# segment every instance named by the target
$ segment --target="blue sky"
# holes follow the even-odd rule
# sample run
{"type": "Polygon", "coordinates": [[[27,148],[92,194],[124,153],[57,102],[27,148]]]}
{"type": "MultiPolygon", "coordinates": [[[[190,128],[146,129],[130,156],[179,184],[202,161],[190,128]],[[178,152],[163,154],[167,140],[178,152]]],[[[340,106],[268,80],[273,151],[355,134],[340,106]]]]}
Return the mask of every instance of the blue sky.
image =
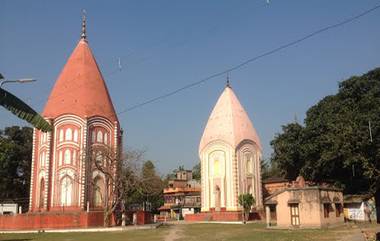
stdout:
{"type": "MultiPolygon", "coordinates": [[[[34,77],[39,81],[26,85],[9,85],[5,87],[25,100],[38,111],[42,111],[46,100],[55,81],[69,56],[79,40],[81,25],[81,9],[86,8],[88,23],[88,40],[104,76],[117,112],[136,104],[178,88],[240,63],[249,58],[260,54],[326,26],[353,16],[379,4],[379,0],[272,0],[267,5],[266,0],[212,1],[73,1],[23,1],[13,0],[0,2],[0,68],[3,75],[8,78],[34,77]],[[117,58],[121,58],[122,72],[117,71],[117,58]]],[[[353,75],[359,75],[380,65],[379,55],[380,51],[380,9],[353,23],[325,32],[299,44],[250,64],[230,74],[232,87],[251,118],[263,144],[265,158],[269,158],[272,151],[269,143],[285,124],[294,120],[295,114],[302,122],[306,110],[325,96],[337,92],[337,83],[353,75]]],[[[146,149],[146,158],[154,160],[159,171],[163,174],[180,165],[190,168],[198,162],[198,145],[205,125],[212,109],[225,85],[224,75],[160,101],[120,115],[119,119],[125,131],[124,142],[128,148],[146,149]]],[[[0,109],[0,128],[15,124],[26,125],[4,109],[0,109]]]]}

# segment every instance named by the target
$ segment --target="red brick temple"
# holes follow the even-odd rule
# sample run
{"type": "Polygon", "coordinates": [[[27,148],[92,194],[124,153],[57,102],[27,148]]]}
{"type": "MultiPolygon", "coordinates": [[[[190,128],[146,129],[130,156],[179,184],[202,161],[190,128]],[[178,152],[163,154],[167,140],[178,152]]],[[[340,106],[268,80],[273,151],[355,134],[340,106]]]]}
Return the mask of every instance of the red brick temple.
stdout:
{"type": "Polygon", "coordinates": [[[32,229],[103,226],[103,209],[107,195],[105,185],[105,178],[103,173],[96,169],[90,160],[91,148],[95,146],[106,146],[115,153],[120,153],[121,147],[122,134],[116,113],[106,85],[89,45],[86,34],[86,22],[84,16],[83,18],[81,38],[68,60],[58,78],[51,92],[42,114],[53,126],[53,131],[45,133],[34,128],[29,210],[27,214],[0,217],[0,229],[32,229]]]}

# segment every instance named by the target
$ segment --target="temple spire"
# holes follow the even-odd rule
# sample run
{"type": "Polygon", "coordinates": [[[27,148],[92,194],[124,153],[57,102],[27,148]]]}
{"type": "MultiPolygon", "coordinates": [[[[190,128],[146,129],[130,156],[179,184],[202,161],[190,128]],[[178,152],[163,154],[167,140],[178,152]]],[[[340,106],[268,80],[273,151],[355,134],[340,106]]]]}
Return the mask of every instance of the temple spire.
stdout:
{"type": "MultiPolygon", "coordinates": [[[[106,85],[95,58],[88,44],[86,37],[86,32],[82,31],[81,37],[72,53],[66,63],[55,83],[44,109],[43,115],[44,117],[55,118],[64,114],[72,114],[84,118],[88,118],[94,116],[101,116],[113,121],[117,121],[117,116],[106,85]]],[[[85,31],[85,23],[83,26],[85,31]]]]}
{"type": "Polygon", "coordinates": [[[226,87],[227,87],[231,88],[230,81],[230,75],[228,71],[227,73],[227,78],[226,87]]]}
{"type": "Polygon", "coordinates": [[[255,142],[258,148],[261,149],[261,142],[251,121],[247,113],[239,101],[232,88],[226,87],[220,96],[209,118],[203,133],[199,148],[199,153],[209,144],[215,141],[221,140],[235,148],[245,140],[249,140],[255,142]]]}
{"type": "Polygon", "coordinates": [[[85,39],[87,38],[86,31],[86,11],[84,8],[82,11],[82,24],[81,39],[87,40],[85,39]]]}

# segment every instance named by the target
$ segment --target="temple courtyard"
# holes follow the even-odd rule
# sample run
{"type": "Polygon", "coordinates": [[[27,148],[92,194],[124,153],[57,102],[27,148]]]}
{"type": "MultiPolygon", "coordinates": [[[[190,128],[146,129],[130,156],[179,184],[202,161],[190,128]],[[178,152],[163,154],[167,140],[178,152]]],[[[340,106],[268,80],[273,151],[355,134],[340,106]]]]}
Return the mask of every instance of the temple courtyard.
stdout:
{"type": "MultiPolygon", "coordinates": [[[[364,235],[368,233],[370,235],[380,231],[379,227],[375,224],[348,224],[339,227],[327,229],[269,230],[261,223],[251,223],[246,225],[238,224],[190,224],[183,223],[179,224],[167,224],[155,229],[143,230],[131,230],[127,231],[82,233],[78,232],[60,233],[31,233],[9,234],[0,234],[0,240],[5,241],[23,241],[27,240],[56,241],[86,240],[97,241],[105,240],[122,241],[149,241],[147,240],[164,241],[193,241],[221,240],[225,241],[232,240],[236,241],[251,240],[259,240],[263,241],[267,240],[286,241],[311,241],[315,240],[334,241],[361,241],[365,240],[364,235]]],[[[368,240],[375,240],[368,237],[368,240]]]]}

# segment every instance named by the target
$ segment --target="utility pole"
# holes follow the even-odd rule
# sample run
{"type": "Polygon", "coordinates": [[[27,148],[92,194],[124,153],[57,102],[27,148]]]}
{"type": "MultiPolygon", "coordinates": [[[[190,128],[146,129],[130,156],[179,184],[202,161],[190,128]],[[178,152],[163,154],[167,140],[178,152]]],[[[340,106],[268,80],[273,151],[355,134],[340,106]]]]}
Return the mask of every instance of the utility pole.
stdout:
{"type": "MultiPolygon", "coordinates": [[[[376,215],[377,223],[380,224],[380,190],[377,189],[379,188],[376,184],[375,188],[376,188],[374,197],[375,197],[376,215]]],[[[369,119],[368,121],[368,126],[370,141],[373,145],[372,129],[371,125],[371,121],[369,119]]],[[[376,159],[376,155],[375,153],[374,158],[376,159]]],[[[376,160],[373,160],[375,161],[376,163],[376,160]]]]}

